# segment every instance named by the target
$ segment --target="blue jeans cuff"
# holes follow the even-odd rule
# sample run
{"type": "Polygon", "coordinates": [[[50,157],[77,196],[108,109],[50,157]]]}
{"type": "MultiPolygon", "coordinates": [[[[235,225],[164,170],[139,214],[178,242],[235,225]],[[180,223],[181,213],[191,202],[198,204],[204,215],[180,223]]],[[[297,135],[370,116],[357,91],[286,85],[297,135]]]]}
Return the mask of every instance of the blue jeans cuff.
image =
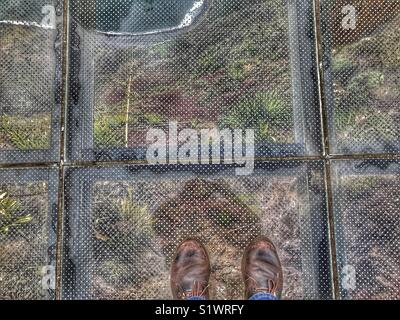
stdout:
{"type": "Polygon", "coordinates": [[[248,300],[279,300],[275,295],[268,293],[264,292],[260,292],[255,294],[248,300]]]}
{"type": "Polygon", "coordinates": [[[205,299],[204,297],[198,296],[193,296],[186,299],[188,301],[204,301],[205,299]]]}

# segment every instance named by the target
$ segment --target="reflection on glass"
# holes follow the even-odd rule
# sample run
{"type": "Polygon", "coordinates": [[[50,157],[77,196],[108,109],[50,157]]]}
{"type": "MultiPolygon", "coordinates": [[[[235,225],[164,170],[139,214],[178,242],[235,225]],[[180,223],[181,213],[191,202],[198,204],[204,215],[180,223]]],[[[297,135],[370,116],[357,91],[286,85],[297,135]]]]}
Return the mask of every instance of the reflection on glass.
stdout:
{"type": "Polygon", "coordinates": [[[184,28],[190,26],[204,9],[206,4],[206,0],[119,0],[115,1],[101,0],[96,1],[96,29],[101,32],[114,33],[143,34],[148,34],[175,30],[184,28]]]}

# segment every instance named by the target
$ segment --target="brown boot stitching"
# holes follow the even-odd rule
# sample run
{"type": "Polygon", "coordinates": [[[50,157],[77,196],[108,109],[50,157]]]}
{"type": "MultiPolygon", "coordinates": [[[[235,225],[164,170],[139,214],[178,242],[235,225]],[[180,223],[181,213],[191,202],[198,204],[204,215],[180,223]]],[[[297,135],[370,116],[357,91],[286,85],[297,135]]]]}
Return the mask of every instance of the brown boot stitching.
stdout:
{"type": "MultiPolygon", "coordinates": [[[[209,285],[208,283],[200,294],[195,293],[195,289],[193,290],[187,291],[182,293],[182,298],[185,299],[195,296],[198,297],[202,297],[204,296],[206,292],[209,287],[209,285]]],[[[196,287],[196,283],[200,283],[199,284],[201,283],[197,281],[194,281],[194,287],[196,287]]],[[[181,289],[183,289],[182,286],[181,289]]]]}

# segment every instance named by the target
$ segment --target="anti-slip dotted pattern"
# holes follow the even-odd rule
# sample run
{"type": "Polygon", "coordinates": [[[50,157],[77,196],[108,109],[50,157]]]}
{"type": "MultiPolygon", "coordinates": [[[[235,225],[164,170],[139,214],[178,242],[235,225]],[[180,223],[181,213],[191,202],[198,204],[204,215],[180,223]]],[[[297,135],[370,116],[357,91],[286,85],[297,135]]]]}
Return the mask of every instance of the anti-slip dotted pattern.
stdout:
{"type": "Polygon", "coordinates": [[[0,8],[0,149],[0,163],[24,163],[56,161],[58,158],[59,122],[61,87],[60,89],[62,26],[60,25],[62,10],[62,2],[53,0],[30,0],[16,1],[6,0],[1,3],[0,8]]]}
{"type": "Polygon", "coordinates": [[[390,153],[399,152],[400,114],[399,110],[400,92],[400,39],[398,31],[400,27],[400,0],[373,0],[368,1],[358,0],[326,0],[322,2],[323,16],[323,43],[325,50],[325,65],[327,103],[330,110],[330,136],[332,148],[332,152],[348,154],[361,153],[390,153]]]}
{"type": "Polygon", "coordinates": [[[45,169],[0,169],[0,300],[29,300],[54,299],[55,262],[56,258],[55,241],[55,213],[57,182],[57,170],[45,169]]]}
{"type": "Polygon", "coordinates": [[[329,272],[329,261],[326,234],[326,215],[324,209],[323,183],[321,163],[290,163],[286,166],[266,162],[249,177],[235,177],[233,170],[214,171],[198,167],[192,171],[182,168],[155,171],[149,168],[136,169],[127,166],[107,167],[92,169],[71,169],[67,171],[67,191],[70,196],[66,213],[68,222],[66,226],[63,289],[63,299],[171,299],[169,279],[170,265],[178,245],[184,240],[190,237],[198,238],[207,247],[212,265],[211,294],[214,299],[243,299],[243,286],[240,269],[241,258],[247,243],[260,235],[266,235],[272,239],[278,248],[284,268],[285,284],[283,298],[288,299],[313,299],[330,297],[329,272]],[[314,249],[315,242],[319,244],[319,250],[314,249]],[[305,187],[308,178],[310,188],[305,187]]]}
{"type": "MultiPolygon", "coordinates": [[[[66,126],[66,179],[64,198],[58,199],[58,169],[0,169],[0,221],[3,232],[0,236],[0,299],[54,299],[58,290],[63,299],[171,298],[168,269],[176,247],[185,237],[199,237],[210,251],[213,268],[210,294],[217,299],[241,298],[243,291],[239,267],[241,255],[248,241],[261,234],[269,236],[276,244],[284,266],[284,299],[324,299],[333,297],[332,281],[339,284],[341,299],[399,298],[398,267],[398,163],[383,160],[335,161],[332,166],[334,221],[339,274],[331,276],[325,185],[322,162],[286,160],[256,164],[255,173],[240,178],[233,169],[225,166],[185,166],[151,167],[112,165],[71,168],[71,161],[114,161],[144,159],[146,131],[151,128],[168,129],[169,122],[176,121],[179,129],[234,128],[255,130],[258,157],[276,157],[320,155],[322,138],[315,52],[313,1],[263,0],[116,0],[70,0],[68,99],[66,126]],[[56,264],[57,204],[64,202],[63,231],[62,287],[51,288],[56,264]],[[49,271],[50,289],[43,289],[43,268],[49,271]]],[[[323,0],[322,28],[324,57],[324,100],[327,104],[331,153],[398,153],[398,42],[399,1],[323,0]],[[343,29],[343,14],[350,14],[354,6],[358,20],[354,29],[343,29]]],[[[62,0],[5,0],[0,6],[0,163],[50,163],[59,159],[62,39],[62,0]],[[57,30],[49,28],[47,16],[54,5],[57,30]]],[[[352,20],[346,19],[346,27],[352,26],[352,20]]]]}
{"type": "Polygon", "coordinates": [[[345,299],[386,299],[395,300],[400,298],[400,285],[399,281],[400,269],[400,246],[399,242],[400,232],[399,226],[400,204],[400,166],[398,161],[373,160],[364,162],[358,161],[334,161],[334,168],[335,175],[334,184],[335,223],[341,296],[345,299]]]}
{"type": "Polygon", "coordinates": [[[316,155],[320,150],[321,138],[318,126],[319,122],[317,84],[315,70],[314,37],[308,32],[313,28],[311,0],[303,5],[281,1],[252,0],[238,1],[214,0],[143,1],[101,1],[95,5],[72,0],[71,47],[72,81],[70,89],[71,100],[69,142],[69,159],[98,161],[144,159],[142,152],[147,145],[146,138],[149,128],[168,129],[169,122],[176,121],[179,129],[254,129],[258,156],[316,155]]]}

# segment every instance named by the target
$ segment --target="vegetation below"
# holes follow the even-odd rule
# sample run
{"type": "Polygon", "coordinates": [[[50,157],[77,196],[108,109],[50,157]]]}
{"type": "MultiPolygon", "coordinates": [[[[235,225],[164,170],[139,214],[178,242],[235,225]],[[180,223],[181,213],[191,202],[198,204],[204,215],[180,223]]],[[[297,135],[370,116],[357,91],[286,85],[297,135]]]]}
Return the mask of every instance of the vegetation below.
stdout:
{"type": "Polygon", "coordinates": [[[286,0],[274,0],[274,6],[264,0],[246,0],[242,2],[218,0],[203,22],[197,26],[195,31],[183,33],[169,41],[122,49],[102,47],[96,49],[95,55],[97,70],[94,124],[94,132],[96,147],[120,147],[137,145],[138,131],[144,130],[152,126],[163,126],[169,120],[177,120],[181,127],[192,128],[226,127],[255,130],[258,142],[271,143],[292,143],[294,139],[294,120],[291,99],[291,78],[286,0]],[[115,64],[111,71],[110,64],[115,64]]]}
{"type": "Polygon", "coordinates": [[[398,109],[400,93],[399,75],[400,71],[400,36],[398,32],[400,15],[381,30],[354,43],[338,47],[335,51],[333,61],[335,100],[335,119],[336,141],[338,148],[347,149],[351,143],[353,150],[358,143],[365,151],[365,145],[370,145],[379,150],[384,151],[396,144],[400,133],[400,113],[398,109]]]}
{"type": "Polygon", "coordinates": [[[28,117],[17,115],[0,115],[0,149],[17,150],[42,150],[50,148],[51,136],[51,115],[47,114],[39,114],[28,117]]]}
{"type": "Polygon", "coordinates": [[[41,182],[21,184],[0,182],[0,300],[17,299],[40,299],[45,297],[45,292],[42,287],[41,283],[42,275],[42,268],[47,265],[48,233],[48,215],[49,211],[48,206],[47,185],[41,182]]]}

